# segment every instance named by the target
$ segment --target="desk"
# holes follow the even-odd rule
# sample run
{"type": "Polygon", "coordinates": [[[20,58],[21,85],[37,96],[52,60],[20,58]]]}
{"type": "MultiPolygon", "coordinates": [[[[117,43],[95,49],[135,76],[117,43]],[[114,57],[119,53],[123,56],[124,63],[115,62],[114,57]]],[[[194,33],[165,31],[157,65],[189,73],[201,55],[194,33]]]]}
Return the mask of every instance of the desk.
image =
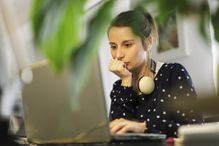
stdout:
{"type": "MultiPolygon", "coordinates": [[[[82,143],[76,144],[38,144],[40,145],[32,144],[24,144],[16,145],[16,146],[215,146],[219,146],[219,140],[215,141],[205,141],[199,140],[201,141],[198,141],[190,143],[185,143],[183,144],[179,142],[174,142],[176,143],[170,142],[168,143],[164,141],[162,142],[156,141],[133,141],[119,142],[101,143],[94,143],[80,144],[82,143]]],[[[14,144],[10,146],[15,146],[14,144]]]]}
{"type": "Polygon", "coordinates": [[[117,143],[119,142],[115,143],[96,143],[80,144],[44,144],[36,145],[32,144],[28,145],[17,145],[20,146],[218,146],[219,144],[218,140],[217,142],[213,142],[213,141],[211,142],[207,141],[205,142],[188,143],[187,144],[175,143],[176,144],[171,143],[159,142],[123,142],[117,143]]]}
{"type": "Polygon", "coordinates": [[[125,142],[115,143],[111,142],[113,143],[97,143],[81,144],[60,144],[44,145],[37,145],[40,146],[174,146],[172,145],[166,145],[165,141],[164,143],[160,142],[125,142]]]}
{"type": "Polygon", "coordinates": [[[198,143],[184,144],[175,144],[159,143],[161,144],[157,143],[140,143],[136,142],[136,143],[109,143],[89,144],[67,144],[51,145],[37,145],[40,146],[217,146],[219,145],[218,141],[217,143],[211,142],[198,143]]]}
{"type": "Polygon", "coordinates": [[[80,143],[76,144],[77,143],[73,144],[37,144],[39,145],[31,144],[22,144],[19,146],[30,146],[28,145],[33,146],[31,145],[38,146],[175,146],[172,144],[173,145],[169,144],[165,144],[167,143],[164,141],[127,141],[123,142],[117,142],[101,143],[82,143],[84,144],[80,143]]]}

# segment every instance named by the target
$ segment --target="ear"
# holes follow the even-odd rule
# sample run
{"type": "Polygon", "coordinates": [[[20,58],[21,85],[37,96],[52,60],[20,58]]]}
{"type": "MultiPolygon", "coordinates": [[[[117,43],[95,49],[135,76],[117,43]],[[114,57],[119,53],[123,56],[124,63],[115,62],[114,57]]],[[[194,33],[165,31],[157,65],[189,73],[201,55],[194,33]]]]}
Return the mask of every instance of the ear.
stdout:
{"type": "Polygon", "coordinates": [[[143,46],[145,51],[147,51],[151,50],[152,45],[153,41],[153,38],[150,34],[149,37],[146,38],[143,42],[143,46]]]}

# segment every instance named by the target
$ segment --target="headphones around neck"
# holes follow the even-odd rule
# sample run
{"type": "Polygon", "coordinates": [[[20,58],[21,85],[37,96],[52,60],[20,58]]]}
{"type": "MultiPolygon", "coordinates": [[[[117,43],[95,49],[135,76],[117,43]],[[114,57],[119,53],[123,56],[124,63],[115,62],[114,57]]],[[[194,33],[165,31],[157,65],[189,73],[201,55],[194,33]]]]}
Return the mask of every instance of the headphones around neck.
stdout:
{"type": "MultiPolygon", "coordinates": [[[[155,86],[154,79],[148,76],[145,76],[145,75],[141,77],[138,82],[138,88],[140,92],[147,95],[152,93],[153,91],[155,86]]],[[[150,61],[150,69],[155,75],[156,71],[156,63],[152,58],[150,61]]]]}

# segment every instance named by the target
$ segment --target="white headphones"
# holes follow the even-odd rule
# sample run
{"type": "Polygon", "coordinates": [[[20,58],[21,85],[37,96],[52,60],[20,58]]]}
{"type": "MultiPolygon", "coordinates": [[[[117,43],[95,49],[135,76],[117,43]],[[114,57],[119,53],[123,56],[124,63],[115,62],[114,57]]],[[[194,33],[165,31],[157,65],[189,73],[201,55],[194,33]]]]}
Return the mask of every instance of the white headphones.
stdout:
{"type": "MultiPolygon", "coordinates": [[[[147,95],[152,93],[154,89],[155,86],[154,79],[148,76],[145,76],[145,75],[141,77],[138,82],[138,88],[140,92],[147,95]]],[[[156,67],[156,63],[155,61],[151,59],[150,66],[150,70],[155,74],[156,67]]]]}

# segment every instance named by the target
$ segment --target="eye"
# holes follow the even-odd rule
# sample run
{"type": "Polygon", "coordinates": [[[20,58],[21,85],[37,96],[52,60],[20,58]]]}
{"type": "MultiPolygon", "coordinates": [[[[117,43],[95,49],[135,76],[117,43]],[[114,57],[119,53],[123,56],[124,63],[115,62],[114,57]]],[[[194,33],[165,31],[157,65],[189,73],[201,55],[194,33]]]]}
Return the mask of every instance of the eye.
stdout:
{"type": "Polygon", "coordinates": [[[131,46],[134,44],[131,43],[126,43],[123,45],[127,48],[133,47],[131,46]]]}
{"type": "Polygon", "coordinates": [[[118,47],[115,45],[110,45],[111,49],[114,50],[118,47]]]}

